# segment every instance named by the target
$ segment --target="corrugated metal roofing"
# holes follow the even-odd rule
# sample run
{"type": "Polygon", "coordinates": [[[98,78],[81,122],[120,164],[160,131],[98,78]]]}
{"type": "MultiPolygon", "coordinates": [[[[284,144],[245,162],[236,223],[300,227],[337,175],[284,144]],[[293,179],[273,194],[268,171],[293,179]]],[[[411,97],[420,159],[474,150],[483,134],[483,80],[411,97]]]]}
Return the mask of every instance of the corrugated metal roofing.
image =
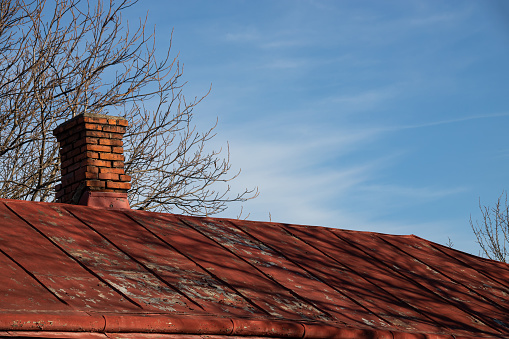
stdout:
{"type": "Polygon", "coordinates": [[[146,338],[221,338],[225,336],[332,338],[416,338],[509,337],[509,266],[460,252],[414,236],[401,236],[318,227],[212,218],[203,218],[130,210],[110,210],[61,204],[0,200],[0,335],[11,336],[146,338]]]}

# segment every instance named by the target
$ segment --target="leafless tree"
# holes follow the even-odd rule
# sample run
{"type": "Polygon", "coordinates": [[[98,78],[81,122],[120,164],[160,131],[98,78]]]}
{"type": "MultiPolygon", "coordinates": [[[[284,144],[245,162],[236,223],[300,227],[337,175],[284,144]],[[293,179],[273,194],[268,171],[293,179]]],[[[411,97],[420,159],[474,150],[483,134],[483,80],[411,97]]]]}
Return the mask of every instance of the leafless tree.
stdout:
{"type": "Polygon", "coordinates": [[[125,116],[130,126],[124,138],[126,157],[126,172],[133,177],[129,196],[132,208],[179,212],[196,215],[214,214],[226,209],[230,202],[243,201],[256,196],[256,191],[246,190],[232,196],[228,182],[239,174],[230,175],[229,150],[210,150],[209,140],[214,137],[214,126],[202,133],[196,131],[192,122],[194,108],[203,98],[187,101],[183,94],[182,68],[177,58],[170,55],[171,40],[161,60],[156,59],[155,35],[146,31],[146,20],[141,20],[135,29],[122,21],[121,12],[134,4],[126,0],[106,3],[75,0],[13,0],[0,3],[0,198],[44,201],[53,201],[54,187],[59,179],[58,145],[51,131],[59,124],[73,116],[86,112],[125,116]]]}
{"type": "Polygon", "coordinates": [[[479,201],[479,206],[482,216],[482,220],[476,220],[475,224],[470,217],[470,224],[484,255],[491,259],[503,262],[508,262],[509,256],[509,209],[507,193],[504,191],[497,200],[496,204],[492,207],[483,205],[479,201]]]}

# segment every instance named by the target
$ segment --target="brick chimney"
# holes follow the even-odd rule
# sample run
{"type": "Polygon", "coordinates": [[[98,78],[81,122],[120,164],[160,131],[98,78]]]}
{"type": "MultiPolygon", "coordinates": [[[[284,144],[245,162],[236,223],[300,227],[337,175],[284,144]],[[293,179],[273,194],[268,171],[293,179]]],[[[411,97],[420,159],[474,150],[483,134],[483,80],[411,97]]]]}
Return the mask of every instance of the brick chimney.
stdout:
{"type": "Polygon", "coordinates": [[[128,124],[125,118],[89,113],[79,115],[57,127],[53,132],[60,145],[61,171],[61,184],[56,185],[56,202],[110,208],[129,208],[127,197],[127,191],[131,186],[130,181],[132,177],[125,175],[124,168],[123,143],[122,138],[128,124]]]}

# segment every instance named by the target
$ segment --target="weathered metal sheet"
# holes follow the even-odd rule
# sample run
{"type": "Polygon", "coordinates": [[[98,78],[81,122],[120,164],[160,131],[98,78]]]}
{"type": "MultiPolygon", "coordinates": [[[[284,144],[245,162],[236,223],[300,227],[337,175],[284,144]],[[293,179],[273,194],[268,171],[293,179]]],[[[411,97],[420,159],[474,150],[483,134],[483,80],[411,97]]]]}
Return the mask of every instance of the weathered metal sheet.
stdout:
{"type": "Polygon", "coordinates": [[[361,327],[366,325],[365,321],[369,321],[383,327],[390,326],[384,320],[334,289],[322,280],[307,271],[301,267],[308,259],[305,251],[306,257],[302,256],[303,244],[299,244],[299,259],[297,263],[288,259],[286,255],[297,244],[291,244],[287,235],[282,232],[280,228],[264,224],[258,228],[256,223],[241,221],[232,222],[204,219],[194,219],[186,218],[186,222],[190,223],[198,230],[229,250],[235,255],[243,259],[259,271],[285,288],[291,291],[302,300],[312,305],[321,312],[316,320],[335,321],[342,323],[355,323],[361,327]],[[285,247],[284,252],[276,251],[276,247],[285,247]],[[257,238],[251,237],[248,233],[256,233],[257,238]]]}
{"type": "MultiPolygon", "coordinates": [[[[63,309],[116,310],[122,309],[132,311],[138,309],[108,287],[60,249],[50,240],[33,228],[18,216],[8,209],[4,203],[0,203],[0,213],[1,217],[0,226],[0,249],[12,258],[40,284],[43,288],[51,293],[60,303],[59,307],[63,309]]],[[[25,218],[34,217],[43,217],[51,210],[38,208],[33,205],[22,203],[17,209],[25,218]]],[[[61,234],[67,239],[72,236],[58,222],[52,226],[55,231],[52,236],[57,237],[61,234]]],[[[41,300],[49,297],[45,293],[40,296],[41,300]]],[[[26,304],[26,309],[31,310],[30,305],[26,304]]],[[[18,204],[13,202],[11,206],[18,204]]]]}
{"type": "Polygon", "coordinates": [[[289,291],[268,278],[254,268],[248,263],[230,252],[219,244],[185,224],[175,216],[160,214],[150,220],[143,218],[137,213],[132,213],[133,218],[169,243],[181,253],[192,260],[210,274],[221,280],[223,284],[236,291],[247,301],[267,316],[297,320],[308,319],[316,319],[322,313],[311,305],[296,297],[289,291]]]}
{"type": "Polygon", "coordinates": [[[489,299],[499,307],[504,308],[509,314],[509,266],[508,264],[472,256],[460,251],[429,242],[429,241],[415,237],[415,243],[411,245],[411,254],[420,256],[431,257],[434,263],[434,267],[437,267],[446,274],[452,276],[469,288],[489,299]]]}
{"type": "MultiPolygon", "coordinates": [[[[260,312],[232,289],[209,274],[195,263],[187,258],[172,247],[171,243],[166,243],[156,234],[152,233],[123,213],[113,211],[109,213],[106,223],[100,215],[86,213],[83,209],[68,207],[69,211],[92,228],[115,246],[124,252],[131,259],[144,266],[148,271],[184,295],[195,305],[193,313],[199,313],[200,309],[212,314],[231,314],[237,316],[252,316],[260,312]]],[[[144,213],[142,220],[150,219],[150,214],[144,213]]]]}
{"type": "Polygon", "coordinates": [[[41,337],[71,333],[68,337],[119,338],[220,338],[224,336],[329,338],[468,338],[509,337],[509,266],[455,251],[413,236],[394,236],[317,227],[209,218],[189,217],[129,210],[119,211],[69,205],[0,200],[0,332],[6,336],[22,336],[29,332],[41,337]]]}
{"type": "Polygon", "coordinates": [[[392,246],[387,246],[376,233],[362,232],[358,234],[336,230],[329,231],[337,236],[341,247],[350,246],[350,252],[360,258],[364,257],[364,262],[383,271],[383,284],[392,286],[392,294],[399,298],[404,299],[423,315],[449,328],[488,333],[499,333],[499,329],[493,326],[492,321],[483,321],[482,312],[491,308],[485,306],[485,301],[479,297],[471,306],[475,310],[466,310],[467,303],[454,303],[452,297],[458,297],[451,283],[444,277],[429,269],[417,261],[392,246]],[[448,299],[444,298],[444,294],[451,293],[448,299]]]}
{"type": "MultiPolygon", "coordinates": [[[[125,310],[134,310],[179,312],[184,313],[193,309],[192,302],[163,282],[148,271],[141,265],[113,245],[105,238],[68,212],[61,206],[53,205],[43,211],[33,205],[9,203],[10,207],[19,214],[24,213],[24,219],[32,225],[36,225],[37,229],[41,232],[57,246],[88,272],[88,279],[99,280],[101,285],[110,290],[101,298],[107,303],[111,300],[127,300],[131,303],[125,310]]],[[[98,222],[109,223],[110,216],[98,214],[98,222]]],[[[82,285],[85,290],[92,287],[91,283],[82,285]]]]}
{"type": "MultiPolygon", "coordinates": [[[[310,300],[310,296],[315,294],[315,291],[327,287],[287,260],[273,251],[265,245],[256,241],[237,229],[232,227],[226,223],[219,221],[212,222],[206,219],[188,218],[181,217],[184,222],[226,249],[231,252],[230,256],[239,258],[250,265],[253,271],[270,280],[282,288],[292,292],[293,298],[290,299],[282,297],[280,299],[286,309],[293,313],[301,315],[303,319],[314,320],[322,320],[329,321],[338,320],[344,323],[349,319],[335,319],[310,300]],[[304,288],[308,293],[301,295],[298,292],[304,288]],[[291,276],[288,272],[292,272],[291,276]]],[[[324,302],[327,299],[320,293],[318,293],[324,302]]]]}
{"type": "MultiPolygon", "coordinates": [[[[465,265],[461,265],[455,258],[446,255],[423,240],[416,237],[400,237],[398,241],[393,235],[376,236],[385,242],[390,244],[402,254],[405,260],[400,260],[397,264],[400,270],[408,270],[410,279],[416,276],[416,281],[426,280],[429,284],[431,289],[444,300],[461,309],[480,317],[481,321],[501,331],[509,330],[509,288],[465,265]]],[[[435,246],[445,248],[436,244],[435,246]]]]}
{"type": "MultiPolygon", "coordinates": [[[[386,293],[378,293],[374,296],[369,296],[373,301],[381,305],[385,304],[390,305],[395,298],[408,308],[421,316],[412,320],[414,326],[424,332],[429,332],[433,327],[437,333],[445,333],[446,329],[454,329],[461,333],[460,329],[482,333],[500,333],[496,330],[483,324],[477,324],[471,321],[469,315],[441,300],[435,295],[413,281],[405,278],[381,262],[380,258],[392,258],[388,260],[394,267],[402,260],[401,255],[397,256],[391,247],[375,244],[370,240],[374,233],[367,232],[351,232],[332,229],[325,229],[321,231],[312,227],[303,227],[293,226],[290,231],[306,242],[326,255],[331,257],[336,261],[350,268],[371,284],[363,284],[367,291],[375,285],[382,289],[386,293]],[[359,240],[363,244],[360,248],[345,240],[334,236],[336,232],[349,240],[359,240]]],[[[402,314],[402,319],[406,317],[406,312],[402,314]]],[[[332,276],[330,281],[335,281],[332,276]]]]}
{"type": "MultiPolygon", "coordinates": [[[[55,295],[48,290],[26,271],[16,262],[1,251],[0,252],[0,280],[0,308],[4,311],[16,311],[20,309],[43,310],[57,310],[62,308],[62,303],[55,295]]],[[[0,233],[0,249],[2,246],[3,237],[0,233]]]]}
{"type": "MultiPolygon", "coordinates": [[[[422,322],[421,315],[376,285],[371,283],[346,265],[334,260],[291,234],[293,230],[290,226],[286,229],[277,224],[262,224],[253,222],[235,221],[233,223],[263,243],[265,247],[269,246],[306,272],[320,281],[324,286],[318,289],[320,299],[315,299],[318,305],[325,308],[332,313],[340,312],[364,324],[384,328],[391,328],[395,330],[431,330],[435,327],[422,322]],[[344,295],[343,299],[330,299],[336,294],[344,295]],[[334,300],[333,304],[327,301],[329,300],[334,300]],[[376,319],[373,315],[381,318],[376,319]]],[[[308,298],[312,288],[306,288],[303,292],[308,298]]],[[[293,269],[288,275],[288,279],[295,280],[293,269]]]]}

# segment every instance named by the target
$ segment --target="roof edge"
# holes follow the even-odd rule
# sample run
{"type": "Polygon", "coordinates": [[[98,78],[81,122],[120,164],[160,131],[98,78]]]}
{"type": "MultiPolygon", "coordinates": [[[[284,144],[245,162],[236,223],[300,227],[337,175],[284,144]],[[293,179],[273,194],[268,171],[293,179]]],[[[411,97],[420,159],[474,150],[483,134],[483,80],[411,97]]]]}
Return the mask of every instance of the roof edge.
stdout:
{"type": "Polygon", "coordinates": [[[365,329],[346,327],[335,327],[330,325],[273,320],[253,320],[237,318],[222,318],[212,317],[170,316],[159,314],[91,314],[83,312],[78,312],[70,314],[46,313],[38,314],[34,312],[26,313],[15,312],[6,314],[0,314],[0,332],[50,332],[129,333],[179,334],[198,335],[206,335],[277,337],[318,339],[327,338],[368,338],[443,339],[453,339],[453,335],[444,335],[404,332],[406,333],[377,329],[365,329]]]}

